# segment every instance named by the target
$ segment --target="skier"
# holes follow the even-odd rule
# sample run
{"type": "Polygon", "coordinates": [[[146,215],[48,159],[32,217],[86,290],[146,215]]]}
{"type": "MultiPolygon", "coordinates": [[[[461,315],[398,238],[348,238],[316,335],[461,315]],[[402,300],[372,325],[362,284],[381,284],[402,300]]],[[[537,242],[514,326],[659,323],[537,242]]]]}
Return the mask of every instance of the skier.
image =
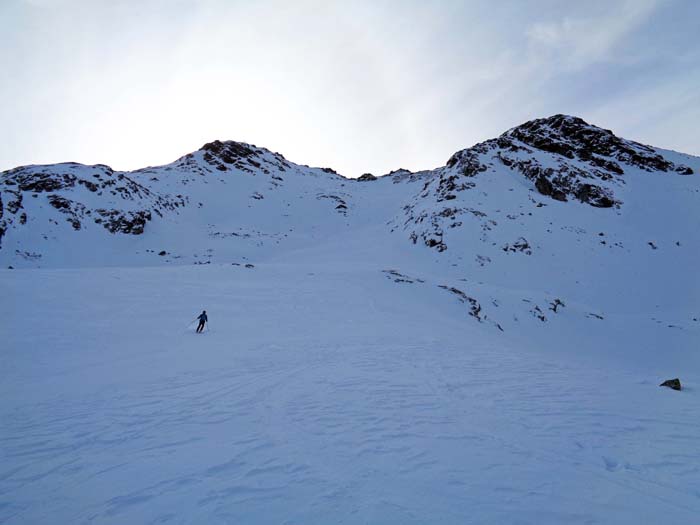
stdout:
{"type": "Polygon", "coordinates": [[[201,333],[204,329],[205,324],[208,320],[207,315],[205,310],[203,310],[202,315],[201,313],[198,317],[199,322],[198,326],[196,330],[197,333],[201,333]]]}

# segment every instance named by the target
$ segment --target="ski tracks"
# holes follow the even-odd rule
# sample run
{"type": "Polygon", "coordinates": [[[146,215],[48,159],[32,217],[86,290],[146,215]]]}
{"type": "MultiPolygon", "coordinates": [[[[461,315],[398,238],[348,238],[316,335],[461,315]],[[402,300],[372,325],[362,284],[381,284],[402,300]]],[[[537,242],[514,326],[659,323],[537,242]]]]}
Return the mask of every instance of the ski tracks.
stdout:
{"type": "Polygon", "coordinates": [[[659,394],[620,376],[617,388],[601,372],[571,368],[502,348],[442,345],[437,341],[413,345],[355,341],[348,345],[262,346],[241,349],[236,361],[226,366],[168,376],[120,390],[103,390],[81,399],[15,407],[3,414],[3,468],[0,472],[0,523],[240,522],[325,523],[329,521],[399,523],[506,521],[518,514],[523,523],[619,523],[632,516],[688,518],[700,511],[699,474],[697,410],[690,404],[674,413],[670,404],[652,404],[659,394]],[[635,396],[646,396],[647,406],[629,400],[635,396]],[[51,494],[40,506],[35,494],[51,494]]]}

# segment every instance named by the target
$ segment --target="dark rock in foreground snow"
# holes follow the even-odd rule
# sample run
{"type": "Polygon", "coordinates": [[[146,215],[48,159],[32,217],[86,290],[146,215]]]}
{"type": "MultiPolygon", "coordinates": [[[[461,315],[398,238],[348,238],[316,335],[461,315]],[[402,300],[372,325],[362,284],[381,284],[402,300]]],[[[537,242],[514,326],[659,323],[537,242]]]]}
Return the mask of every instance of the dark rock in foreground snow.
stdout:
{"type": "Polygon", "coordinates": [[[659,386],[666,387],[679,391],[682,389],[681,383],[679,378],[677,378],[673,379],[667,380],[660,384],[659,386]]]}

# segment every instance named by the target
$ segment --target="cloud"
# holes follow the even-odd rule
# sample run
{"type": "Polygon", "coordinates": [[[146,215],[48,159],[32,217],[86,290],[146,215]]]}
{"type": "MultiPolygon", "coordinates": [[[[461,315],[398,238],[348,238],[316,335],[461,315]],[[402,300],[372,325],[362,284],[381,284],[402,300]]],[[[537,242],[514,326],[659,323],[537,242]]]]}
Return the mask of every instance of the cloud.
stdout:
{"type": "Polygon", "coordinates": [[[635,0],[590,0],[576,4],[541,0],[468,1],[372,0],[341,2],[262,0],[255,2],[223,0],[0,0],[0,40],[7,52],[0,59],[7,81],[0,84],[0,160],[2,169],[25,163],[64,161],[106,162],[121,170],[168,161],[215,138],[249,141],[280,151],[292,160],[333,167],[345,175],[386,172],[399,166],[414,169],[437,167],[457,150],[492,137],[529,119],[560,112],[595,118],[595,122],[642,140],[683,149],[698,136],[690,126],[698,78],[688,73],[700,70],[696,22],[700,13],[697,2],[635,0]]]}
{"type": "Polygon", "coordinates": [[[562,67],[573,71],[583,69],[595,63],[620,61],[622,57],[615,52],[617,47],[624,41],[627,36],[648,20],[659,6],[658,0],[626,0],[619,3],[611,9],[607,9],[596,16],[565,16],[559,20],[533,23],[526,31],[530,53],[553,67],[562,67]]]}

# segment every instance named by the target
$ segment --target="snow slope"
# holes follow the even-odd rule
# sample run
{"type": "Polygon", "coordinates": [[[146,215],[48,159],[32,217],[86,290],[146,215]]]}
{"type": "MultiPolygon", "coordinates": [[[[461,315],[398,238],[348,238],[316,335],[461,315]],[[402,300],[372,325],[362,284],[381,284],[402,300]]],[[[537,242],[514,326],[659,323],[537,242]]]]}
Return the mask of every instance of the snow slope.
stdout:
{"type": "Polygon", "coordinates": [[[636,144],[571,117],[556,116],[524,124],[495,139],[456,154],[443,168],[416,174],[401,170],[375,180],[352,181],[327,170],[297,165],[268,150],[235,142],[213,142],[169,165],[126,173],[74,164],[19,168],[2,173],[1,260],[0,278],[2,342],[0,384],[0,523],[653,523],[670,520],[692,523],[700,511],[700,403],[700,281],[696,276],[699,242],[700,159],[636,144]],[[211,330],[197,336],[187,323],[206,307],[211,330]],[[657,386],[662,380],[680,376],[685,388],[679,393],[657,386]]]}
{"type": "Polygon", "coordinates": [[[580,354],[586,346],[577,344],[558,353],[535,345],[513,345],[484,325],[471,321],[462,304],[444,301],[440,288],[393,282],[381,273],[348,265],[279,264],[246,268],[217,265],[137,269],[27,270],[0,273],[4,335],[1,418],[3,459],[0,515],[5,523],[631,523],[671,520],[692,523],[700,509],[698,366],[678,368],[687,387],[682,393],[658,388],[661,368],[624,367],[580,354]],[[208,309],[212,329],[200,337],[184,327],[200,305],[208,309]]]}

